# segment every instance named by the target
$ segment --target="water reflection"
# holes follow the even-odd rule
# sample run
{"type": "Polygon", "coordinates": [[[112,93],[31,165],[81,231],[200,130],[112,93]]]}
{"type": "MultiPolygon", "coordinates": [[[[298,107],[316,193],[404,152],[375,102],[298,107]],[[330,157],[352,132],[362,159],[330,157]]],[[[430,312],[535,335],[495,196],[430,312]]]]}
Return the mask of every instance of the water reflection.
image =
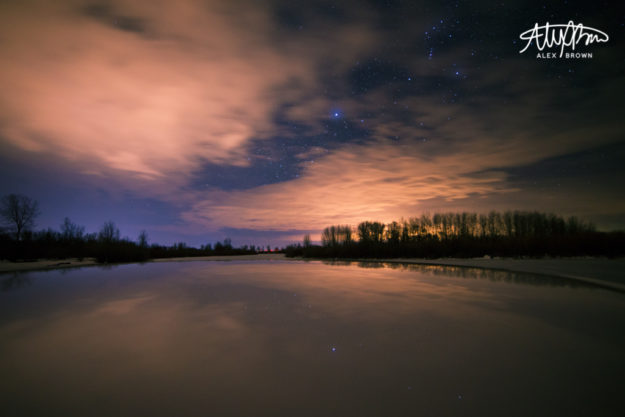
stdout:
{"type": "Polygon", "coordinates": [[[17,273],[13,273],[9,276],[4,276],[0,281],[0,290],[4,292],[14,290],[22,287],[31,285],[32,281],[28,275],[17,273]]]}
{"type": "Polygon", "coordinates": [[[235,262],[125,265],[109,270],[94,268],[61,273],[53,271],[29,274],[32,284],[22,290],[0,293],[0,391],[3,397],[3,415],[184,415],[197,416],[442,415],[607,415],[620,407],[619,396],[622,386],[625,313],[625,298],[612,292],[551,286],[513,285],[507,279],[466,279],[461,275],[445,275],[445,269],[395,268],[362,268],[353,264],[235,262]]]}
{"type": "Polygon", "coordinates": [[[564,286],[574,288],[586,288],[594,286],[585,282],[545,275],[539,275],[535,274],[483,268],[451,266],[443,265],[414,264],[394,262],[382,262],[374,261],[370,262],[362,261],[355,262],[337,261],[323,261],[329,265],[348,265],[355,264],[362,268],[386,268],[398,270],[416,271],[416,272],[432,274],[442,278],[449,277],[458,277],[472,279],[486,279],[492,281],[499,281],[540,286],[564,286]]]}

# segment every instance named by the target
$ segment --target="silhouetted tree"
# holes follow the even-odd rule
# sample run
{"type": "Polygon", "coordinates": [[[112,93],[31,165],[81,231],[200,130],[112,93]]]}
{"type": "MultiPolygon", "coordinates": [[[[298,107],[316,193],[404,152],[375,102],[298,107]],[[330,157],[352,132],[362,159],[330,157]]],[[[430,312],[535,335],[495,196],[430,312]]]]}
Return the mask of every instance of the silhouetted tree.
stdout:
{"type": "Polygon", "coordinates": [[[611,257],[625,250],[614,246],[625,235],[622,231],[609,234],[596,232],[594,225],[574,217],[566,219],[555,215],[536,212],[510,211],[502,213],[493,211],[488,214],[467,213],[436,213],[432,216],[424,214],[417,218],[384,224],[379,222],[363,221],[357,227],[359,242],[352,242],[350,226],[327,226],[322,233],[322,247],[299,248],[293,245],[288,251],[293,257],[298,253],[308,256],[333,257],[391,257],[396,256],[435,257],[450,256],[469,257],[489,255],[494,256],[572,256],[604,254],[611,257]]]}
{"type": "Polygon", "coordinates": [[[6,224],[13,228],[16,240],[21,240],[24,232],[28,231],[35,225],[34,220],[40,213],[37,201],[33,200],[26,196],[19,194],[10,194],[3,197],[0,203],[0,215],[6,224]]]}
{"type": "Polygon", "coordinates": [[[108,243],[113,242],[119,240],[120,232],[113,221],[106,221],[103,225],[98,234],[98,238],[101,242],[108,243]]]}
{"type": "Polygon", "coordinates": [[[350,226],[346,225],[339,225],[337,226],[331,226],[324,229],[321,237],[323,245],[328,247],[347,246],[353,243],[352,230],[350,226]]]}
{"type": "Polygon", "coordinates": [[[61,225],[61,234],[63,239],[68,240],[82,240],[84,235],[85,228],[74,223],[67,217],[65,217],[64,221],[61,225]]]}
{"type": "Polygon", "coordinates": [[[138,237],[138,242],[139,246],[143,248],[147,248],[148,246],[148,235],[146,231],[145,230],[141,230],[138,237]]]}
{"type": "Polygon", "coordinates": [[[485,237],[488,231],[487,227],[488,225],[488,219],[487,215],[483,214],[479,214],[478,220],[479,226],[479,232],[481,237],[485,237]]]}
{"type": "Polygon", "coordinates": [[[397,244],[400,242],[401,234],[401,226],[398,222],[394,221],[395,222],[389,223],[386,227],[386,239],[388,243],[393,244],[397,244]]]}
{"type": "Polygon", "coordinates": [[[385,224],[378,222],[374,222],[366,221],[358,224],[358,232],[359,238],[361,242],[370,243],[381,243],[384,239],[384,234],[385,224]]]}

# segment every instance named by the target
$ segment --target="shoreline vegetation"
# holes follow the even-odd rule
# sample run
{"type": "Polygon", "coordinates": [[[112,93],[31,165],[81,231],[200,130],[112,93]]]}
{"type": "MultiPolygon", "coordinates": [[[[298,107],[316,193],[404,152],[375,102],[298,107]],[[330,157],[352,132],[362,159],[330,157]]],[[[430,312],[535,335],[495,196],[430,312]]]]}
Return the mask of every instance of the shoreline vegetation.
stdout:
{"type": "Polygon", "coordinates": [[[287,256],[297,256],[317,258],[425,258],[423,259],[502,257],[512,258],[575,257],[589,256],[615,258],[625,255],[625,231],[603,232],[597,231],[594,225],[574,217],[565,218],[556,215],[536,212],[512,211],[500,212],[492,211],[488,214],[468,213],[440,213],[391,222],[387,224],[369,221],[362,222],[355,229],[348,225],[335,225],[323,229],[321,246],[311,244],[310,236],[306,236],[302,244],[287,246],[284,251],[287,256]]]}
{"type": "MultiPolygon", "coordinates": [[[[87,258],[93,258],[99,263],[105,264],[110,263],[141,262],[158,258],[201,256],[223,256],[255,254],[265,252],[263,248],[247,245],[237,248],[233,247],[230,239],[226,238],[223,242],[209,243],[198,248],[190,247],[184,242],[179,242],[169,246],[148,243],[148,235],[146,231],[141,231],[136,241],[121,236],[120,231],[112,220],[105,222],[97,233],[85,233],[85,227],[72,222],[67,216],[57,231],[51,228],[33,232],[35,220],[41,213],[37,201],[21,194],[10,194],[0,198],[0,222],[7,228],[0,228],[0,261],[23,262],[32,262],[42,259],[53,259],[64,260],[75,257],[80,262],[87,258]]],[[[267,252],[272,252],[271,248],[267,246],[267,252]]]]}
{"type": "Polygon", "coordinates": [[[59,231],[50,228],[34,232],[29,230],[16,233],[0,233],[0,261],[8,261],[20,263],[31,262],[41,259],[60,260],[75,258],[79,261],[90,258],[101,264],[111,263],[142,262],[153,259],[187,257],[249,255],[265,252],[264,248],[246,245],[237,248],[233,246],[230,239],[226,238],[223,242],[209,243],[198,248],[192,247],[181,241],[170,246],[155,244],[148,244],[148,235],[144,230],[138,236],[137,241],[133,241],[128,238],[120,238],[120,232],[113,221],[109,221],[104,224],[98,233],[85,233],[84,227],[77,225],[66,218],[59,231]]]}
{"type": "Polygon", "coordinates": [[[23,196],[9,196],[18,208],[30,207],[32,216],[21,223],[16,221],[13,229],[0,230],[0,272],[40,269],[51,269],[91,265],[171,260],[223,260],[252,258],[257,259],[279,253],[289,258],[364,260],[413,263],[445,263],[448,259],[481,260],[493,267],[494,261],[488,262],[488,258],[525,259],[592,257],[597,258],[616,258],[625,256],[625,231],[600,232],[591,224],[575,217],[565,218],[552,214],[518,211],[479,213],[445,213],[427,214],[386,224],[374,221],[363,221],[355,227],[340,225],[326,227],[321,234],[321,245],[313,244],[310,235],[305,236],[302,243],[277,248],[250,246],[234,247],[229,239],[195,248],[181,242],[168,246],[148,243],[148,234],[143,230],[135,241],[120,237],[120,231],[112,221],[105,222],[98,233],[85,233],[85,228],[66,218],[58,231],[51,229],[32,231],[33,217],[39,213],[36,202],[23,196]]]}
{"type": "Polygon", "coordinates": [[[47,230],[34,234],[33,238],[19,241],[11,239],[3,239],[0,235],[0,259],[18,263],[23,262],[35,261],[41,259],[52,259],[61,261],[70,258],[75,258],[80,261],[90,258],[101,264],[132,262],[141,262],[161,258],[251,255],[265,252],[263,250],[254,246],[233,247],[229,239],[225,239],[223,243],[218,241],[214,246],[210,244],[204,245],[200,248],[189,247],[182,242],[169,246],[134,242],[128,239],[102,239],[93,235],[88,235],[84,238],[65,238],[57,232],[47,230]]]}

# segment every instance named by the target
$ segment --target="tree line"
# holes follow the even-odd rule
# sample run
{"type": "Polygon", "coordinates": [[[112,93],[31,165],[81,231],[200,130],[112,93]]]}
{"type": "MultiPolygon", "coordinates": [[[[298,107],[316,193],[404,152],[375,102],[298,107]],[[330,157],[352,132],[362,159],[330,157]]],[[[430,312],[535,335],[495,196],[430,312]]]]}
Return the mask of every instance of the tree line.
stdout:
{"type": "MultiPolygon", "coordinates": [[[[598,232],[593,224],[575,217],[566,218],[554,214],[523,211],[492,212],[485,214],[464,212],[428,214],[392,222],[364,221],[354,227],[347,225],[326,226],[321,235],[321,245],[314,245],[309,235],[305,236],[302,244],[291,245],[280,251],[290,256],[352,258],[416,257],[421,258],[503,256],[507,257],[580,256],[606,256],[613,257],[625,255],[625,231],[598,232]]],[[[198,256],[253,254],[265,251],[262,247],[250,246],[235,248],[229,239],[195,248],[181,242],[168,246],[148,243],[148,234],[143,230],[135,241],[120,237],[120,232],[113,221],[106,221],[97,233],[86,233],[85,228],[65,218],[59,229],[33,230],[36,218],[40,213],[37,202],[23,195],[11,194],[0,199],[0,219],[6,228],[0,228],[0,259],[15,260],[93,258],[100,262],[132,262],[158,258],[198,256]]]]}
{"type": "Polygon", "coordinates": [[[593,224],[576,217],[565,218],[554,214],[523,211],[510,211],[502,212],[492,211],[487,214],[471,213],[467,212],[426,214],[385,224],[377,221],[363,221],[354,228],[348,225],[334,225],[325,228],[321,235],[321,246],[311,244],[310,236],[306,237],[303,243],[286,247],[287,256],[367,258],[372,257],[422,257],[426,258],[449,257],[515,256],[621,256],[625,254],[625,232],[598,232],[593,224]]]}
{"type": "Polygon", "coordinates": [[[148,243],[148,233],[142,230],[135,241],[120,237],[120,231],[113,221],[106,221],[97,233],[86,233],[85,228],[65,218],[58,231],[51,228],[34,232],[35,220],[40,213],[37,202],[25,196],[17,194],[11,194],[0,199],[0,219],[5,227],[0,230],[0,259],[15,261],[21,261],[41,259],[94,258],[100,263],[123,262],[134,262],[157,258],[254,254],[264,250],[259,247],[246,245],[238,248],[233,247],[230,239],[226,238],[223,242],[209,243],[198,248],[188,246],[183,241],[169,246],[148,243]]]}

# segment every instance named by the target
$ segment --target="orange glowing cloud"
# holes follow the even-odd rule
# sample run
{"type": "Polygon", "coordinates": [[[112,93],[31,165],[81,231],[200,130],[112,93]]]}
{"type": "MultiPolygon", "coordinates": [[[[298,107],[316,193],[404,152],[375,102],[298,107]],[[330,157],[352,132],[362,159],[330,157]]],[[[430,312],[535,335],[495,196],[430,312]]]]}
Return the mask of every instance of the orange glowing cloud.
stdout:
{"type": "Polygon", "coordinates": [[[379,142],[375,144],[347,146],[323,158],[308,163],[299,179],[243,191],[215,191],[204,196],[204,201],[197,203],[186,215],[187,221],[203,223],[208,228],[223,224],[232,227],[271,230],[302,229],[320,229],[330,224],[344,223],[356,224],[364,219],[391,221],[423,211],[423,202],[433,199],[453,200],[509,191],[504,182],[506,176],[496,171],[478,174],[474,173],[490,166],[487,161],[478,154],[465,154],[466,163],[459,163],[456,155],[438,157],[434,159],[427,157],[427,143],[423,148],[386,142],[379,142]]]}
{"type": "MultiPolygon", "coordinates": [[[[614,143],[618,138],[619,127],[609,122],[598,129],[593,125],[580,125],[576,131],[551,131],[546,141],[543,112],[549,103],[546,97],[520,100],[503,107],[487,95],[476,97],[474,107],[463,104],[441,104],[439,96],[408,97],[392,100],[377,91],[354,99],[346,99],[340,105],[349,115],[365,114],[367,110],[388,105],[411,112],[412,120],[402,120],[381,114],[363,121],[371,139],[367,143],[346,145],[334,150],[314,147],[298,156],[302,161],[302,171],[297,179],[241,191],[215,191],[197,194],[198,201],[185,215],[186,220],[208,228],[227,227],[267,230],[319,230],[331,224],[357,224],[365,219],[387,222],[421,214],[426,211],[454,210],[486,211],[496,209],[556,210],[560,213],[572,215],[592,211],[584,201],[589,195],[569,187],[560,191],[521,190],[508,178],[507,169],[532,164],[547,158],[589,148],[588,137],[595,137],[593,145],[614,143]]],[[[318,101],[302,102],[291,110],[292,117],[303,122],[312,118],[322,107],[318,101]]],[[[605,214],[622,211],[624,204],[605,205],[605,214]]]]}
{"type": "MultiPolygon", "coordinates": [[[[311,52],[294,60],[295,46],[286,42],[283,49],[271,46],[269,15],[259,7],[240,8],[235,15],[224,2],[186,0],[159,4],[158,9],[149,1],[111,2],[89,8],[79,1],[49,2],[45,1],[6,3],[0,6],[0,91],[0,136],[12,145],[27,151],[42,152],[80,166],[85,173],[182,183],[187,176],[206,162],[243,166],[248,164],[246,147],[252,139],[264,138],[273,133],[272,114],[277,104],[291,93],[285,84],[294,83],[304,90],[313,89],[314,77],[311,52]],[[272,92],[280,88],[279,96],[272,92]]],[[[357,36],[342,36],[349,47],[368,40],[357,36]]]]}
{"type": "MultiPolygon", "coordinates": [[[[280,79],[271,68],[282,64],[279,57],[263,54],[254,58],[242,60],[227,54],[218,43],[206,47],[207,54],[216,53],[212,58],[198,59],[194,53],[171,39],[152,39],[121,31],[85,19],[65,22],[61,19],[50,19],[48,14],[56,12],[50,6],[39,9],[40,16],[29,16],[29,26],[5,27],[3,37],[9,38],[11,47],[0,50],[4,64],[0,70],[0,79],[4,80],[2,106],[13,119],[2,132],[9,141],[27,150],[47,152],[72,160],[87,160],[96,164],[96,169],[124,171],[150,178],[160,177],[172,172],[188,172],[204,160],[243,164],[241,146],[257,131],[262,131],[269,107],[260,105],[263,87],[280,79]],[[23,36],[25,31],[32,32],[28,38],[23,36]],[[241,103],[255,103],[249,107],[241,103]]],[[[205,35],[209,38],[216,35],[208,29],[205,35]]]]}
{"type": "MultiPolygon", "coordinates": [[[[530,74],[531,84],[507,80],[517,62],[482,63],[471,75],[470,82],[452,86],[466,97],[457,101],[451,89],[440,89],[440,79],[463,52],[451,50],[438,54],[435,64],[419,56],[401,58],[411,75],[411,82],[392,80],[393,89],[372,87],[359,91],[348,81],[349,75],[365,59],[386,48],[385,36],[365,7],[352,9],[355,15],[339,26],[320,18],[314,30],[298,38],[279,35],[271,9],[252,2],[243,6],[222,1],[184,0],[165,2],[114,0],[89,6],[79,0],[0,2],[0,141],[20,151],[38,153],[67,165],[112,190],[130,191],[183,207],[186,224],[163,226],[192,233],[225,228],[283,231],[318,230],[330,224],[356,224],[367,218],[387,222],[429,210],[486,207],[478,202],[504,195],[519,208],[528,201],[540,202],[539,210],[555,206],[543,196],[520,196],[505,169],[622,140],[619,106],[610,114],[594,115],[592,120],[578,120],[573,130],[565,127],[566,118],[561,113],[549,92],[551,80],[530,74]],[[192,185],[207,164],[244,167],[258,161],[250,148],[259,140],[293,140],[302,169],[297,178],[244,190],[198,190],[192,185]],[[345,123],[355,124],[356,135],[327,139],[329,113],[335,105],[342,110],[345,123]],[[284,123],[276,122],[278,111],[282,121],[307,127],[303,135],[323,137],[306,143],[284,123]],[[345,91],[330,91],[333,85],[322,77],[335,78],[345,91]],[[359,144],[337,143],[357,139],[359,144]]],[[[609,83],[623,83],[623,76],[595,86],[587,99],[569,104],[576,114],[592,114],[600,99],[619,102],[619,90],[609,83]]]]}

